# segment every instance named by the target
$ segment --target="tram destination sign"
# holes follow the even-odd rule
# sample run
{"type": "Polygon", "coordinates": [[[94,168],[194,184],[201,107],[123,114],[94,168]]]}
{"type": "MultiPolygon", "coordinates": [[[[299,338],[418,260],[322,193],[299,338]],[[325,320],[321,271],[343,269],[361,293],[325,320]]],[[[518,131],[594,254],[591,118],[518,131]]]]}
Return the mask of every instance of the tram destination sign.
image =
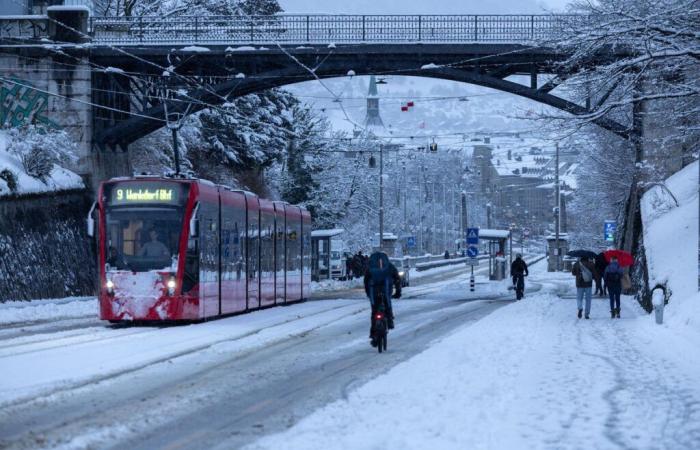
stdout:
{"type": "Polygon", "coordinates": [[[110,196],[110,204],[115,205],[142,204],[180,204],[181,187],[171,183],[117,183],[112,188],[110,196]]]}

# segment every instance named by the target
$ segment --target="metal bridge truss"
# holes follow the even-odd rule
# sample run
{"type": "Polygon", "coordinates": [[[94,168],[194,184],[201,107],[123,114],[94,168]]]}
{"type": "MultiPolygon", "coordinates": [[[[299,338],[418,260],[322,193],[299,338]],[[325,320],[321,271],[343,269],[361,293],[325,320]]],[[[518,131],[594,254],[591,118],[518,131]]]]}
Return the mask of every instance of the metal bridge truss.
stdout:
{"type": "MultiPolygon", "coordinates": [[[[579,116],[591,113],[590,101],[578,104],[553,94],[552,90],[566,79],[566,74],[556,74],[557,64],[565,56],[545,48],[506,44],[359,44],[355,45],[338,45],[250,47],[243,50],[220,46],[211,47],[205,52],[187,47],[175,50],[165,46],[129,47],[129,54],[117,54],[108,47],[91,50],[91,62],[105,66],[115,66],[127,72],[140,73],[138,77],[128,76],[117,71],[93,72],[93,100],[103,108],[95,108],[95,142],[104,148],[125,148],[131,143],[165,125],[165,111],[191,114],[212,105],[218,105],[244,95],[298,82],[349,75],[382,74],[427,77],[464,82],[515,94],[579,116]],[[530,83],[525,85],[506,79],[512,75],[528,75],[530,83]],[[175,74],[164,77],[162,67],[174,67],[175,74]]],[[[628,127],[607,118],[594,118],[590,122],[626,138],[628,127]]]]}

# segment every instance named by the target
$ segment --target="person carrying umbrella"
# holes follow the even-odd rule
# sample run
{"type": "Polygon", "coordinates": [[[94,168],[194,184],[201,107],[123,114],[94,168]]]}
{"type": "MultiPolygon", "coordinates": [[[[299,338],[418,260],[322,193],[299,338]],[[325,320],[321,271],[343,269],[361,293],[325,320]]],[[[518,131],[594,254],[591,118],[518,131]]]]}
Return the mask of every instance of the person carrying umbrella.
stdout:
{"type": "Polygon", "coordinates": [[[605,270],[604,276],[609,296],[610,302],[611,318],[620,318],[620,299],[622,288],[622,281],[624,274],[623,270],[619,265],[617,257],[612,256],[610,262],[605,270]]]}
{"type": "Polygon", "coordinates": [[[595,279],[596,289],[594,295],[598,295],[602,297],[606,296],[606,290],[607,286],[604,282],[604,274],[608,264],[603,251],[595,256],[595,264],[598,276],[595,279]]]}
{"type": "Polygon", "coordinates": [[[610,285],[608,285],[608,290],[610,298],[611,312],[612,317],[620,318],[620,296],[622,291],[631,288],[631,282],[628,274],[625,268],[632,266],[634,263],[634,257],[629,253],[622,250],[609,250],[604,253],[605,258],[609,263],[608,269],[613,265],[613,261],[617,265],[617,269],[613,275],[609,276],[606,268],[606,285],[609,278],[611,281],[619,279],[619,288],[616,281],[615,289],[611,290],[610,285]]]}
{"type": "Polygon", "coordinates": [[[591,261],[590,257],[586,257],[582,256],[573,266],[571,272],[576,278],[578,318],[582,318],[583,308],[583,301],[584,295],[586,300],[585,309],[585,319],[590,319],[590,315],[592,291],[592,286],[594,278],[597,274],[595,264],[591,261]]]}

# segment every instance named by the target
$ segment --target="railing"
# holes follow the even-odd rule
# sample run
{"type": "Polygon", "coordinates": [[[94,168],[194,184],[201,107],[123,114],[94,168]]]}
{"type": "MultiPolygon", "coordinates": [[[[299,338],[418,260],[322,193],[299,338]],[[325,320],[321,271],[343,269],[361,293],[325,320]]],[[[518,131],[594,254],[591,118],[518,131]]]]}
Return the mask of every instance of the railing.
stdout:
{"type": "Polygon", "coordinates": [[[555,37],[573,21],[577,21],[583,16],[558,15],[318,15],[276,15],[247,17],[233,16],[179,17],[91,17],[90,28],[94,43],[116,45],[201,44],[275,44],[395,43],[526,43],[551,39],[555,37]]]}

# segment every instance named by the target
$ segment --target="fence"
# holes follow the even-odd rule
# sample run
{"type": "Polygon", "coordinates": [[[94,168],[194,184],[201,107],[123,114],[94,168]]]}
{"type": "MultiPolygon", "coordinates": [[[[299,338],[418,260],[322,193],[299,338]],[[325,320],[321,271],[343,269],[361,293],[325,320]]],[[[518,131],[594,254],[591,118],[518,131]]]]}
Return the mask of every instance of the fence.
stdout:
{"type": "Polygon", "coordinates": [[[579,23],[584,16],[561,15],[287,15],[268,16],[144,17],[90,17],[90,28],[94,43],[115,45],[164,44],[269,44],[273,43],[292,44],[369,43],[525,43],[553,39],[575,23],[579,23]]]}

